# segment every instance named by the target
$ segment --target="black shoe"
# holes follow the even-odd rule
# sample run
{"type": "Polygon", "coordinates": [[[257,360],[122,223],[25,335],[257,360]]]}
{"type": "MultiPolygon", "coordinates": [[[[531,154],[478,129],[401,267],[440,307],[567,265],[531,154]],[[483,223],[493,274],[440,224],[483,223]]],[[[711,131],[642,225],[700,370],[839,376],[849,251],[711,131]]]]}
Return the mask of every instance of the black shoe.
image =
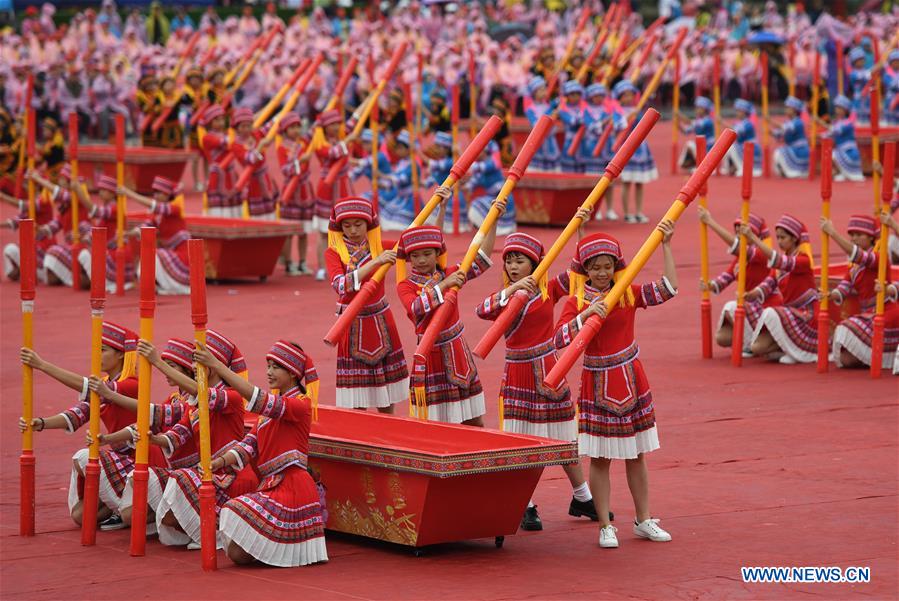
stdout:
{"type": "Polygon", "coordinates": [[[588,501],[579,501],[573,497],[569,506],[568,515],[575,517],[580,517],[582,516],[587,517],[593,521],[598,521],[598,517],[592,500],[588,501]]]}
{"type": "Polygon", "coordinates": [[[114,514],[99,524],[99,526],[101,531],[110,531],[122,529],[126,527],[126,526],[121,517],[116,514],[114,514]]]}
{"type": "Polygon", "coordinates": [[[543,527],[542,522],[538,514],[536,506],[531,506],[525,509],[525,513],[521,521],[520,528],[525,531],[542,531],[543,527]]]}
{"type": "MultiPolygon", "coordinates": [[[[570,516],[577,517],[587,517],[594,521],[598,521],[598,517],[592,500],[588,501],[579,501],[572,497],[568,512],[570,516]]],[[[610,510],[609,515],[610,521],[614,521],[614,514],[610,510]]]]}

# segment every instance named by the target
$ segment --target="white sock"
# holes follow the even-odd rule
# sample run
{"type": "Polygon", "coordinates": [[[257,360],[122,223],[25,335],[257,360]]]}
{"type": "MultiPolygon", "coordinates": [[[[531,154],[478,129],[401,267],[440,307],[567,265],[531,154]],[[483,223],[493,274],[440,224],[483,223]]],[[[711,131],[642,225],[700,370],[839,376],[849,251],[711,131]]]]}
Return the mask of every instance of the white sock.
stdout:
{"type": "Polygon", "coordinates": [[[573,488],[573,495],[576,500],[582,502],[592,501],[592,495],[586,482],[583,482],[580,486],[573,488]]]}

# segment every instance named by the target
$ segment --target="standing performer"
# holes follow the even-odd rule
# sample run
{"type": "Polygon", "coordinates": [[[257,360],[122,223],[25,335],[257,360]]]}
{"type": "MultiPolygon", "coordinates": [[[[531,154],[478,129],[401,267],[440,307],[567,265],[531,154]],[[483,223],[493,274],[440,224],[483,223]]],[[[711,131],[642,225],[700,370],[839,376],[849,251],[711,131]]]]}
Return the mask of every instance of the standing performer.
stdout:
{"type": "MultiPolygon", "coordinates": [[[[483,223],[495,199],[505,183],[505,178],[501,165],[497,161],[495,153],[496,148],[495,143],[491,142],[482,153],[478,160],[473,163],[469,170],[469,178],[466,184],[471,202],[467,214],[468,222],[477,229],[483,223]],[[479,187],[482,191],[481,195],[475,196],[474,191],[479,187]]],[[[513,232],[517,229],[515,218],[514,196],[510,193],[507,197],[504,211],[497,221],[495,226],[497,235],[505,236],[513,232]]],[[[459,227],[464,231],[468,229],[468,224],[459,227]]]]}
{"type": "Polygon", "coordinates": [[[865,67],[866,59],[866,54],[863,48],[856,47],[851,49],[848,55],[848,61],[851,66],[851,71],[849,77],[849,81],[853,96],[852,104],[855,111],[858,123],[863,124],[869,124],[871,115],[870,96],[863,92],[872,76],[871,70],[865,67]]]}
{"type": "Polygon", "coordinates": [[[410,224],[416,215],[412,182],[412,161],[415,160],[410,148],[410,136],[407,130],[403,130],[396,136],[392,152],[394,159],[390,164],[390,174],[379,174],[378,180],[379,194],[379,214],[380,222],[384,230],[391,231],[402,231],[410,224]],[[384,190],[388,194],[380,195],[380,190],[384,190]]]}
{"type": "MultiPolygon", "coordinates": [[[[84,187],[76,182],[70,182],[70,190],[74,198],[79,198],[82,205],[86,207],[94,226],[107,228],[106,290],[111,293],[116,292],[116,251],[117,205],[116,201],[117,185],[116,179],[108,176],[101,175],[97,184],[99,197],[102,204],[94,204],[84,187]]],[[[125,276],[125,290],[133,288],[136,275],[133,252],[130,246],[127,242],[124,246],[125,276]]],[[[83,271],[82,281],[90,281],[92,265],[90,245],[88,244],[79,253],[78,259],[83,271]]]]}
{"type": "MultiPolygon", "coordinates": [[[[199,493],[201,478],[199,466],[171,471],[159,505],[155,509],[157,527],[161,543],[168,545],[186,545],[190,549],[199,549],[200,532],[199,493]]],[[[220,457],[236,446],[244,435],[244,405],[239,393],[225,385],[217,373],[209,372],[209,411],[212,458],[220,457]]],[[[199,425],[195,383],[186,381],[181,384],[191,396],[189,400],[191,408],[174,427],[159,434],[151,434],[151,443],[163,447],[166,456],[170,456],[187,443],[199,450],[199,425]]],[[[229,498],[255,490],[258,481],[250,465],[237,470],[228,468],[216,472],[213,476],[216,492],[216,514],[229,498]]],[[[245,360],[233,342],[213,330],[207,330],[207,345],[194,354],[194,362],[207,355],[202,351],[207,350],[230,369],[239,372],[245,371],[245,360]]],[[[222,548],[222,541],[218,540],[217,547],[222,548]]]]}
{"type": "Polygon", "coordinates": [[[263,137],[261,133],[253,130],[253,112],[248,108],[243,107],[233,110],[230,124],[235,131],[235,138],[230,148],[238,164],[245,168],[249,167],[253,170],[246,188],[237,192],[247,204],[249,217],[255,219],[275,220],[276,216],[276,207],[278,200],[278,192],[268,172],[264,151],[274,138],[263,137]]]}
{"type": "MultiPolygon", "coordinates": [[[[598,83],[588,85],[585,91],[587,102],[584,113],[584,135],[576,151],[578,158],[583,164],[585,173],[602,174],[612,156],[610,143],[598,156],[593,157],[593,149],[598,144],[601,131],[605,126],[608,119],[612,118],[614,112],[607,110],[607,101],[608,91],[605,85],[598,83]]],[[[607,194],[607,206],[611,208],[612,194],[607,194]]],[[[601,218],[601,208],[597,208],[597,218],[601,218]]],[[[570,152],[570,148],[565,148],[564,152],[570,152]]]]}
{"type": "Polygon", "coordinates": [[[238,218],[242,217],[241,201],[239,193],[233,188],[238,176],[233,161],[224,168],[223,164],[229,153],[231,142],[226,126],[225,112],[221,105],[215,104],[207,108],[202,117],[206,130],[199,133],[200,146],[207,165],[206,189],[207,211],[210,216],[238,218]]]}
{"type": "MultiPolygon", "coordinates": [[[[821,219],[821,230],[829,235],[847,255],[851,264],[849,272],[830,294],[830,301],[840,305],[852,294],[858,297],[859,313],[841,321],[833,331],[832,354],[834,363],[839,367],[851,367],[870,366],[873,334],[873,316],[876,298],[876,286],[879,258],[879,253],[875,244],[886,243],[878,240],[880,231],[879,221],[868,215],[852,215],[847,229],[849,240],[837,232],[830,220],[821,219]]],[[[892,366],[899,342],[899,304],[890,298],[884,307],[884,342],[882,367],[889,370],[892,366]]]]}
{"type": "Polygon", "coordinates": [[[313,218],[314,229],[319,232],[317,251],[318,266],[315,277],[317,281],[324,281],[327,273],[324,258],[324,254],[328,244],[328,231],[332,207],[335,201],[351,196],[353,192],[352,184],[349,178],[349,168],[345,165],[339,172],[332,185],[327,186],[325,179],[332,165],[349,155],[347,144],[353,141],[352,134],[341,141],[340,128],[344,117],[336,110],[332,109],[323,112],[318,116],[317,123],[324,135],[324,140],[314,151],[320,164],[320,178],[316,190],[315,212],[313,218]]]}
{"type": "MultiPolygon", "coordinates": [[[[621,200],[624,212],[624,222],[629,223],[648,223],[648,218],[643,212],[643,188],[644,184],[658,179],[658,172],[648,144],[645,140],[638,148],[621,172],[622,190],[621,200]],[[629,196],[632,186],[634,190],[635,204],[635,213],[630,213],[629,196]]],[[[638,89],[628,80],[622,80],[617,83],[613,90],[613,97],[619,101],[624,111],[625,122],[629,122],[630,112],[629,108],[635,106],[638,89]]],[[[639,122],[642,113],[633,122],[639,122]]]]}
{"type": "MultiPolygon", "coordinates": [[[[110,390],[136,399],[138,391],[136,350],[137,336],[134,332],[110,322],[103,322],[102,331],[101,371],[106,375],[106,385],[110,390]]],[[[20,352],[21,361],[34,369],[42,372],[69,388],[78,392],[78,403],[62,413],[45,418],[39,417],[32,419],[31,427],[36,433],[48,429],[63,429],[71,434],[89,422],[90,410],[88,378],[69,371],[41,358],[34,350],[23,347],[20,352]]],[[[72,518],[80,527],[83,513],[84,472],[88,462],[88,448],[82,448],[72,456],[73,464],[68,495],[68,507],[72,518]]],[[[102,403],[100,418],[108,433],[118,432],[136,421],[136,414],[109,403],[102,403]]],[[[101,481],[97,521],[101,528],[112,526],[117,527],[120,521],[114,518],[109,524],[104,523],[112,517],[118,505],[118,495],[109,488],[108,481],[101,481]]],[[[127,456],[132,452],[127,445],[121,445],[113,450],[127,456]]],[[[19,426],[23,431],[26,425],[20,417],[19,426]]],[[[114,455],[106,455],[103,460],[114,459],[114,455]]]]}
{"type": "MultiPolygon", "coordinates": [[[[383,413],[393,413],[395,404],[408,399],[409,385],[408,371],[396,325],[381,281],[370,303],[362,309],[338,346],[336,385],[336,403],[338,407],[361,409],[376,408],[383,413]]],[[[338,295],[337,315],[342,313],[365,282],[380,265],[396,263],[396,250],[382,250],[378,219],[369,200],[356,197],[337,202],[333,207],[329,237],[329,245],[325,258],[332,287],[338,295]]]]}
{"type": "MultiPolygon", "coordinates": [[[[530,299],[519,317],[506,333],[506,358],[500,394],[502,429],[509,432],[539,436],[572,442],[577,439],[575,408],[567,382],[563,382],[557,389],[548,389],[543,382],[544,375],[557,363],[553,337],[553,306],[568,294],[568,281],[565,272],[552,280],[535,281],[531,274],[543,258],[544,248],[538,239],[521,232],[507,236],[503,250],[503,289],[485,299],[477,309],[477,315],[482,319],[495,320],[513,294],[519,291],[526,293],[530,299]]],[[[562,466],[574,490],[568,514],[598,520],[591,494],[578,464],[562,466]]],[[[527,531],[542,530],[542,524],[535,505],[530,502],[522,519],[521,528],[527,531]]],[[[576,215],[585,222],[589,220],[589,210],[580,209],[576,215]]]]}
{"type": "MultiPolygon", "coordinates": [[[[442,200],[436,226],[427,225],[409,228],[401,235],[397,251],[397,258],[409,262],[412,268],[408,278],[399,265],[397,292],[417,335],[421,336],[427,328],[433,314],[443,302],[443,291],[453,287],[461,288],[467,281],[479,276],[491,266],[490,256],[495,242],[495,223],[484,239],[477,257],[468,273],[459,272],[458,266],[446,267],[446,249],[442,229],[450,189],[440,187],[436,192],[442,200]]],[[[482,426],[485,410],[483,390],[473,358],[463,335],[463,325],[459,318],[458,306],[454,306],[447,320],[447,326],[440,333],[427,359],[425,373],[413,375],[413,397],[417,404],[416,389],[423,389],[427,411],[427,420],[482,426]]],[[[500,203],[500,213],[506,208],[500,203]]]]}
{"type": "Polygon", "coordinates": [[[564,132],[561,159],[561,171],[572,173],[583,173],[586,167],[577,155],[569,156],[566,150],[570,147],[575,136],[585,121],[586,103],[583,99],[584,90],[581,84],[576,81],[566,81],[562,86],[562,91],[565,99],[558,110],[559,121],[563,124],[564,132]]]}
{"type": "MultiPolygon", "coordinates": [[[[740,226],[740,217],[734,220],[733,231],[729,231],[715,221],[708,210],[699,205],[698,210],[700,221],[705,224],[725,242],[734,258],[728,268],[708,283],[700,281],[700,287],[703,291],[707,289],[717,295],[733,282],[737,281],[739,238],[736,234],[740,226]]],[[[751,290],[761,285],[763,281],[773,273],[764,254],[756,246],[747,248],[746,290],[751,290]]],[[[762,301],[756,301],[744,297],[746,324],[744,332],[754,332],[763,308],[780,304],[779,291],[773,291],[762,301]]],[[[737,301],[731,300],[724,305],[719,320],[716,335],[716,342],[720,346],[729,348],[732,344],[734,316],[737,301]]],[[[749,225],[755,235],[770,247],[770,233],[764,220],[750,213],[749,225]]],[[[746,335],[744,339],[743,355],[747,357],[752,356],[750,345],[751,336],[746,335]]]]}
{"type": "Polygon", "coordinates": [[[607,308],[603,299],[613,285],[615,275],[626,267],[620,245],[611,235],[596,233],[579,241],[571,273],[573,294],[566,303],[556,326],[555,345],[559,350],[571,343],[587,319],[595,314],[604,320],[602,328],[585,350],[579,397],[579,446],[581,454],[590,456],[590,486],[600,523],[599,546],[605,548],[618,548],[617,529],[611,525],[610,506],[610,466],[613,459],[624,459],[628,483],[634,502],[636,516],[633,531],[636,536],[658,542],[671,541],[671,536],[652,518],[649,508],[649,485],[645,454],[659,448],[651,390],[638,355],[639,349],[634,338],[635,309],[663,304],[676,295],[678,285],[674,258],[670,246],[675,223],[664,220],[656,227],[663,235],[664,275],[659,280],[641,285],[632,284],[617,307],[607,308]]]}
{"type": "Polygon", "coordinates": [[[804,178],[808,176],[810,154],[809,145],[801,116],[804,106],[801,100],[791,96],[785,100],[785,108],[788,119],[783,125],[772,132],[775,138],[783,140],[784,144],[775,149],[774,158],[775,168],[778,174],[786,178],[804,178]]]}
{"type": "Polygon", "coordinates": [[[753,163],[753,177],[762,177],[762,148],[758,141],[752,117],[755,109],[750,101],[743,99],[736,99],[733,104],[739,120],[732,127],[737,135],[736,141],[728,150],[721,164],[721,172],[726,175],[733,175],[741,178],[743,174],[743,146],[745,142],[752,142],[754,146],[753,163]]]}
{"type": "MultiPolygon", "coordinates": [[[[681,132],[692,135],[705,137],[707,149],[714,145],[715,131],[715,122],[712,116],[714,112],[714,103],[705,96],[697,96],[694,102],[695,118],[689,122],[685,115],[680,115],[679,123],[681,132]]],[[[678,159],[678,167],[682,169],[694,169],[698,163],[696,155],[696,145],[694,139],[689,139],[684,145],[678,159]]]]}
{"type": "MultiPolygon", "coordinates": [[[[424,187],[439,186],[450,175],[450,171],[454,163],[452,136],[446,132],[437,132],[434,136],[432,145],[426,153],[431,157],[428,162],[428,174],[423,184],[424,187]]],[[[460,216],[460,231],[463,227],[467,228],[467,223],[463,217],[467,199],[464,191],[458,186],[455,190],[455,196],[458,200],[460,216]]],[[[432,214],[425,223],[433,223],[437,216],[432,214]]]]}
{"type": "Polygon", "coordinates": [[[197,352],[197,359],[248,401],[247,410],[259,414],[258,420],[249,433],[233,448],[211,460],[212,471],[255,466],[260,482],[255,490],[232,498],[220,510],[220,534],[229,558],[236,564],[245,565],[255,561],[279,567],[295,567],[328,560],[324,534],[323,501],[315,482],[307,470],[310,428],[317,395],[318,375],[310,358],[297,343],[278,340],[267,353],[269,387],[282,392],[265,393],[236,374],[205,348],[197,352]]]}
{"type": "Polygon", "coordinates": [[[160,176],[155,176],[151,186],[153,193],[152,198],[141,195],[125,187],[119,188],[118,193],[123,194],[149,209],[152,217],[148,224],[156,227],[158,231],[155,275],[157,291],[164,295],[185,295],[190,293],[190,278],[187,251],[187,242],[190,238],[183,216],[183,197],[176,198],[176,183],[160,176]]]}
{"type": "Polygon", "coordinates": [[[835,116],[834,122],[830,125],[818,118],[819,124],[827,131],[822,135],[832,139],[834,143],[832,164],[834,168],[833,181],[864,181],[864,176],[861,165],[861,160],[855,133],[854,122],[850,119],[851,103],[847,97],[840,95],[833,100],[835,116]]]}
{"type": "Polygon", "coordinates": [[[299,182],[290,198],[280,197],[280,219],[302,222],[302,232],[296,236],[298,256],[298,265],[291,262],[293,237],[288,238],[282,255],[288,275],[308,275],[312,273],[306,263],[308,235],[314,233],[313,220],[315,205],[314,193],[310,180],[310,156],[306,152],[308,141],[303,135],[301,121],[297,113],[291,111],[279,121],[280,142],[277,147],[277,154],[285,184],[295,178],[299,178],[299,182]]]}
{"type": "MultiPolygon", "coordinates": [[[[544,77],[536,76],[529,80],[527,87],[528,94],[523,101],[524,112],[532,129],[543,115],[550,114],[554,111],[553,103],[549,102],[546,83],[544,77]]],[[[532,158],[530,165],[533,169],[544,171],[560,171],[561,152],[556,137],[550,134],[532,158]]]]}
{"type": "Polygon", "coordinates": [[[764,303],[769,296],[779,293],[783,306],[764,308],[749,341],[753,355],[778,359],[781,364],[813,363],[817,361],[818,314],[817,289],[814,274],[814,266],[808,232],[804,224],[791,215],[785,213],[775,225],[775,233],[780,251],[775,251],[762,241],[748,225],[741,225],[740,230],[750,243],[768,259],[768,266],[777,270],[776,275],[769,275],[756,287],[746,291],[745,300],[764,303]]]}

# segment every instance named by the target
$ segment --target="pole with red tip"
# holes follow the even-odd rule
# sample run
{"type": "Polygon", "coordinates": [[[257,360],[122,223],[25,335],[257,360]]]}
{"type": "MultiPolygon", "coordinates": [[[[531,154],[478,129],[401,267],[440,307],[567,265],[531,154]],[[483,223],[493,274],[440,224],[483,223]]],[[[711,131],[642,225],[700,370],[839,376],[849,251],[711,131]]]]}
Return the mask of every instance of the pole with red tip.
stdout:
{"type": "MultiPolygon", "coordinates": [[[[712,333],[710,292],[708,286],[710,278],[709,267],[708,226],[700,220],[700,263],[701,279],[705,286],[701,294],[700,309],[702,357],[706,359],[712,358],[712,333]]],[[[701,164],[706,154],[706,138],[698,134],[695,138],[696,154],[696,163],[701,164]]],[[[699,192],[699,203],[701,207],[708,208],[708,180],[705,180],[699,192]]]]}
{"type": "MultiPolygon", "coordinates": [[[[72,259],[71,267],[72,273],[72,290],[80,290],[81,269],[77,259],[82,247],[80,236],[80,201],[78,195],[73,193],[71,197],[70,209],[72,222],[72,245],[71,249],[72,259]]],[[[78,126],[78,114],[74,110],[69,116],[68,126],[69,140],[69,153],[71,180],[75,185],[79,185],[78,180],[79,175],[78,162],[79,133],[78,126]]]]}
{"type": "MultiPolygon", "coordinates": [[[[141,556],[145,555],[146,537],[146,528],[142,526],[147,523],[147,517],[149,430],[152,372],[150,363],[144,356],[138,356],[138,395],[137,428],[139,438],[136,448],[133,482],[132,524],[130,542],[130,556],[141,556]]],[[[155,227],[142,227],[140,231],[140,339],[152,342],[156,300],[155,279],[156,247],[157,232],[155,227]]]]}
{"type": "MultiPolygon", "coordinates": [[[[829,340],[830,327],[829,304],[829,246],[830,236],[822,231],[821,250],[820,299],[818,310],[817,338],[817,373],[826,373],[829,368],[829,353],[830,349],[829,340]]],[[[833,140],[825,137],[822,141],[821,154],[821,180],[822,218],[830,220],[830,205],[832,193],[832,162],[833,140]]]]}
{"type": "MultiPolygon", "coordinates": [[[[736,309],[735,307],[731,352],[731,364],[738,367],[742,365],[742,352],[743,348],[745,315],[744,300],[745,295],[748,248],[748,241],[746,236],[741,233],[739,237],[739,248],[736,309]]],[[[745,142],[743,152],[743,171],[741,193],[742,198],[741,209],[741,224],[749,224],[750,204],[752,192],[753,144],[749,142],[745,142]]]]}
{"type": "MultiPolygon", "coordinates": [[[[652,128],[658,120],[660,115],[655,109],[648,109],[642,119],[637,124],[606,167],[605,172],[579,208],[591,210],[603,196],[608,188],[620,174],[636,150],[645,139],[652,128]]],[[[523,291],[519,291],[510,298],[505,308],[488,329],[472,352],[478,357],[485,359],[502,336],[507,332],[513,321],[517,318],[527,302],[527,298],[523,291]]],[[[568,242],[575,235],[582,222],[579,217],[574,216],[547,252],[532,274],[533,279],[540,281],[561,253],[568,242]]]]}
{"type": "MultiPolygon", "coordinates": [[[[197,394],[197,407],[199,416],[200,462],[203,474],[199,491],[200,511],[200,535],[202,566],[204,571],[213,571],[217,569],[216,554],[216,532],[215,489],[212,481],[209,412],[208,368],[198,363],[196,368],[197,394]]],[[[195,343],[206,344],[206,327],[208,319],[206,296],[205,265],[205,248],[203,239],[190,239],[188,243],[191,289],[191,318],[194,329],[195,343]]]]}
{"type": "MultiPolygon", "coordinates": [[[[33,172],[35,167],[36,147],[36,113],[34,109],[28,108],[26,111],[26,116],[27,128],[26,132],[27,138],[26,142],[27,148],[27,168],[29,172],[33,172]]],[[[27,201],[28,219],[36,220],[36,210],[35,197],[36,193],[34,180],[28,177],[27,188],[27,201]]]]}
{"type": "MultiPolygon", "coordinates": [[[[736,137],[734,130],[725,129],[718,137],[714,146],[678,194],[663,219],[676,222],[690,203],[695,198],[703,183],[717,167],[736,137]]],[[[544,379],[545,384],[552,388],[557,387],[602,327],[603,321],[598,315],[591,315],[556,364],[544,379]]],[[[603,300],[608,313],[615,307],[661,242],[663,235],[656,227],[636,254],[623,273],[603,300]]]]}
{"type": "MultiPolygon", "coordinates": [[[[884,315],[887,278],[887,270],[889,263],[888,247],[889,231],[886,224],[881,224],[879,248],[877,281],[880,286],[876,296],[875,314],[873,320],[872,350],[870,370],[871,378],[881,378],[884,348],[884,338],[885,320],[884,315]]],[[[893,190],[894,171],[896,162],[896,142],[889,142],[884,145],[884,157],[882,187],[880,198],[880,209],[876,214],[878,218],[888,205],[886,199],[892,198],[893,190]]]]}
{"type": "MultiPolygon", "coordinates": [[[[124,295],[125,281],[125,232],[126,198],[124,194],[117,194],[116,231],[116,246],[115,255],[116,277],[116,295],[120,296],[124,295]]],[[[124,176],[125,144],[125,131],[124,116],[120,114],[115,114],[115,139],[116,173],[117,186],[121,187],[125,185],[124,176]]]]}
{"type": "MultiPolygon", "coordinates": [[[[106,299],[106,286],[107,229],[103,227],[93,227],[91,235],[92,248],[91,253],[91,337],[90,374],[100,378],[102,374],[102,364],[101,360],[103,319],[106,299]]],[[[90,398],[89,431],[92,443],[89,447],[89,457],[84,473],[84,487],[81,543],[85,545],[94,545],[96,540],[96,531],[99,494],[99,444],[101,403],[98,393],[91,391],[90,398]]]]}
{"type": "MultiPolygon", "coordinates": [[[[19,459],[20,465],[20,536],[30,537],[35,535],[35,457],[33,451],[33,431],[31,425],[33,417],[33,368],[22,362],[22,416],[26,426],[22,436],[22,452],[19,459]]],[[[33,316],[36,282],[36,249],[34,221],[29,218],[19,221],[20,271],[20,293],[22,316],[22,345],[27,348],[33,348],[33,316]]]]}

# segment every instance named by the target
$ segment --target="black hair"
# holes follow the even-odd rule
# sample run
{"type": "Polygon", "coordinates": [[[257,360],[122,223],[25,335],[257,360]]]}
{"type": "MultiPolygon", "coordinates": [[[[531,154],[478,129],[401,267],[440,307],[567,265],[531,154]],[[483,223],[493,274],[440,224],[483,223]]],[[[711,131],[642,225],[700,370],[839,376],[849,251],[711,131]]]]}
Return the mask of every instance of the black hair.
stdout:
{"type": "Polygon", "coordinates": [[[535,271],[538,264],[529,256],[519,251],[510,251],[503,254],[503,260],[506,256],[521,257],[526,258],[531,265],[531,274],[535,271]]]}

